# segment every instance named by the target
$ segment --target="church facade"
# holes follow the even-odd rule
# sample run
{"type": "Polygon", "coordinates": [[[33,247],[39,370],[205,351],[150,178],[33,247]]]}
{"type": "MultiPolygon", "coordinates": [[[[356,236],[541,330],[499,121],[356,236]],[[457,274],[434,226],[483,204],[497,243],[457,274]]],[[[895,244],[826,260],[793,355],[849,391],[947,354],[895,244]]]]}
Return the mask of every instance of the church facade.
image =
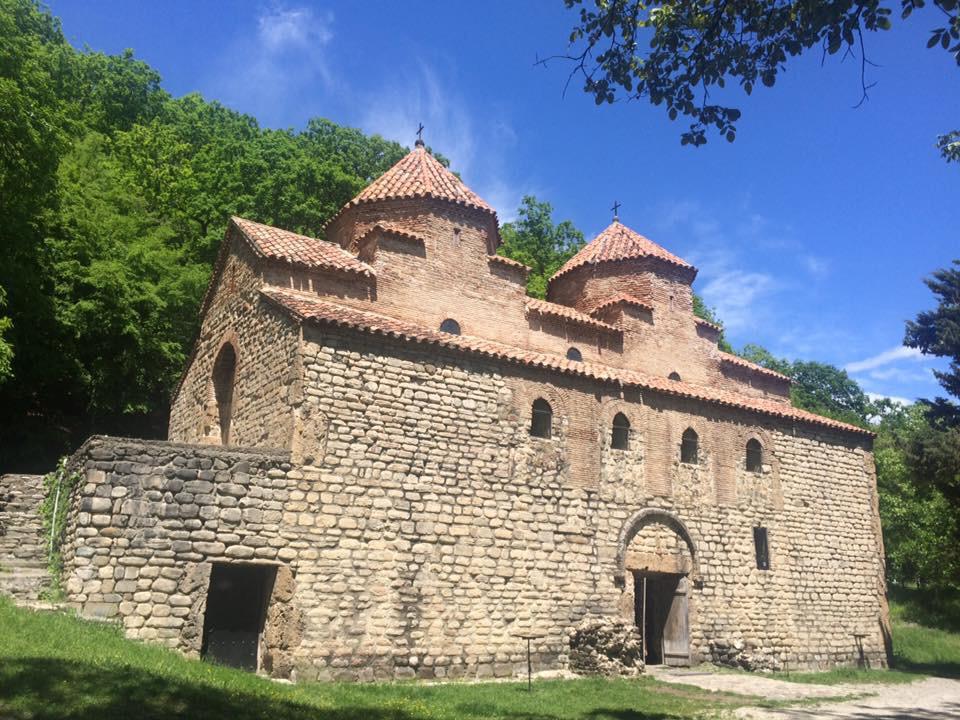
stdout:
{"type": "Polygon", "coordinates": [[[504,677],[526,670],[526,635],[531,635],[536,669],[560,668],[568,661],[568,633],[584,619],[603,617],[635,623],[643,631],[646,662],[682,665],[708,661],[758,669],[797,669],[886,662],[888,618],[871,433],[791,406],[788,378],[718,350],[719,328],[693,316],[693,266],[616,220],[551,277],[546,302],[525,296],[528,267],[495,254],[500,243],[496,213],[421,145],[339,211],[318,240],[239,218],[231,219],[203,305],[201,333],[173,399],[168,443],[92,438],[74,460],[86,476],[74,499],[63,558],[68,599],[81,612],[120,619],[129,635],[289,678],[504,677]]]}

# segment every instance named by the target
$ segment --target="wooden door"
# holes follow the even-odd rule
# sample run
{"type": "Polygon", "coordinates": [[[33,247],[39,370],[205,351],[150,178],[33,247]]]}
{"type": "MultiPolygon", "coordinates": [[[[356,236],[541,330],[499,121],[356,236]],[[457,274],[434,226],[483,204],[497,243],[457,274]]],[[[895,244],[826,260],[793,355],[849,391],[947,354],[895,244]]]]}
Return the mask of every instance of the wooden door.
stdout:
{"type": "Polygon", "coordinates": [[[663,628],[662,643],[664,664],[676,666],[686,666],[690,664],[689,649],[688,600],[688,582],[686,577],[681,576],[677,578],[670,601],[669,608],[663,628]]]}

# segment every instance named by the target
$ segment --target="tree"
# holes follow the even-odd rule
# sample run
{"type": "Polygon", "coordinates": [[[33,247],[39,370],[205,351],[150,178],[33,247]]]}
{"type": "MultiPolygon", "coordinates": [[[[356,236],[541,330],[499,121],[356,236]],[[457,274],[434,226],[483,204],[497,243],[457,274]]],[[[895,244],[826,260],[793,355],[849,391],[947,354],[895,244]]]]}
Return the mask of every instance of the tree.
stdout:
{"type": "MultiPolygon", "coordinates": [[[[0,316],[0,385],[9,378],[12,373],[13,347],[6,338],[6,334],[12,326],[12,320],[8,317],[0,316]]],[[[2,309],[6,303],[6,294],[2,287],[0,287],[0,309],[2,309]]]]}
{"type": "MultiPolygon", "coordinates": [[[[579,21],[569,36],[571,49],[566,55],[549,57],[543,63],[558,57],[574,63],[569,80],[581,75],[586,93],[593,96],[597,104],[610,103],[619,97],[645,99],[657,106],[663,105],[672,120],[683,114],[691,119],[689,130],[681,134],[681,144],[703,145],[711,128],[733,142],[741,110],[714,102],[711,92],[722,91],[728,83],[737,83],[748,96],[758,86],[772,87],[790,58],[815,48],[824,54],[859,55],[863,101],[870,86],[865,75],[869,63],[864,46],[864,33],[890,29],[893,2],[885,3],[880,0],[848,0],[841,2],[806,0],[774,0],[765,3],[752,0],[676,0],[652,3],[638,0],[565,0],[567,8],[579,7],[579,21]]],[[[931,32],[927,48],[943,48],[960,62],[960,2],[956,0],[931,0],[944,18],[931,32]]],[[[925,0],[900,0],[900,16],[905,19],[925,4],[925,0]]],[[[955,158],[957,132],[944,142],[955,158]]]]}
{"type": "MultiPolygon", "coordinates": [[[[916,348],[925,354],[950,358],[949,370],[933,372],[942,386],[952,397],[960,399],[960,260],[954,260],[951,267],[937,270],[925,282],[939,301],[935,310],[919,312],[915,320],[907,322],[904,342],[906,346],[916,348]]],[[[960,425],[960,407],[955,403],[943,398],[938,398],[929,405],[938,420],[950,426],[960,425]]]]}
{"type": "Polygon", "coordinates": [[[584,235],[568,220],[555,225],[552,218],[553,209],[550,203],[538,201],[534,196],[525,196],[519,209],[517,221],[504,224],[501,230],[502,244],[498,251],[500,255],[522,262],[531,268],[527,289],[527,294],[541,299],[546,297],[547,283],[551,276],[584,245],[584,235]]]}

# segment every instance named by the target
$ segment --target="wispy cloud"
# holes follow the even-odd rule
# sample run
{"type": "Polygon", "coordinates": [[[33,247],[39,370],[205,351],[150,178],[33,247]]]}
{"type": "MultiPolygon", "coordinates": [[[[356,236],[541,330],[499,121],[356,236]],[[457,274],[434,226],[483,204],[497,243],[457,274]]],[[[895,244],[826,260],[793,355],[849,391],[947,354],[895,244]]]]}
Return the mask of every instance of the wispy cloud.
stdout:
{"type": "Polygon", "coordinates": [[[303,97],[313,95],[307,92],[319,84],[328,90],[335,86],[335,75],[330,67],[329,47],[334,38],[334,13],[303,6],[272,5],[255,17],[255,30],[252,39],[249,32],[242,32],[228,44],[215,76],[209,82],[216,96],[227,104],[253,114],[267,125],[284,124],[282,119],[290,116],[289,110],[294,107],[309,114],[313,108],[303,107],[303,97]]]}
{"type": "Polygon", "coordinates": [[[855,373],[870,370],[892,364],[905,359],[918,360],[925,358],[919,349],[903,346],[897,346],[861,360],[848,363],[843,368],[851,373],[855,373]]]}
{"type": "Polygon", "coordinates": [[[876,401],[883,399],[891,400],[893,402],[900,405],[909,405],[913,403],[913,401],[907,398],[894,395],[886,395],[878,393],[868,392],[866,394],[871,400],[876,401]]]}
{"type": "Polygon", "coordinates": [[[759,299],[769,295],[777,289],[777,284],[773,277],[764,273],[747,271],[737,268],[733,268],[714,275],[703,287],[701,292],[707,304],[715,308],[719,316],[730,330],[734,330],[748,327],[755,323],[757,318],[756,305],[759,299]]]}

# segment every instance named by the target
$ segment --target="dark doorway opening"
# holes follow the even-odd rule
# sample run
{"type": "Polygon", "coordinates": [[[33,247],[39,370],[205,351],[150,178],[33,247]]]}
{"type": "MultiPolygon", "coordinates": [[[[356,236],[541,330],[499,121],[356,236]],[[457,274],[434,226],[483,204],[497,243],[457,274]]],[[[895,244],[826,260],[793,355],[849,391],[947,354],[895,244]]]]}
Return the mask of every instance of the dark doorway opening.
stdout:
{"type": "Polygon", "coordinates": [[[643,638],[645,663],[649,665],[667,665],[684,666],[690,664],[687,590],[688,584],[687,577],[682,574],[634,572],[635,619],[643,638]]]}
{"type": "Polygon", "coordinates": [[[237,668],[254,671],[258,670],[258,643],[263,629],[267,605],[273,586],[276,570],[275,566],[237,563],[215,563],[212,567],[205,611],[203,639],[201,654],[204,659],[237,668]]]}

